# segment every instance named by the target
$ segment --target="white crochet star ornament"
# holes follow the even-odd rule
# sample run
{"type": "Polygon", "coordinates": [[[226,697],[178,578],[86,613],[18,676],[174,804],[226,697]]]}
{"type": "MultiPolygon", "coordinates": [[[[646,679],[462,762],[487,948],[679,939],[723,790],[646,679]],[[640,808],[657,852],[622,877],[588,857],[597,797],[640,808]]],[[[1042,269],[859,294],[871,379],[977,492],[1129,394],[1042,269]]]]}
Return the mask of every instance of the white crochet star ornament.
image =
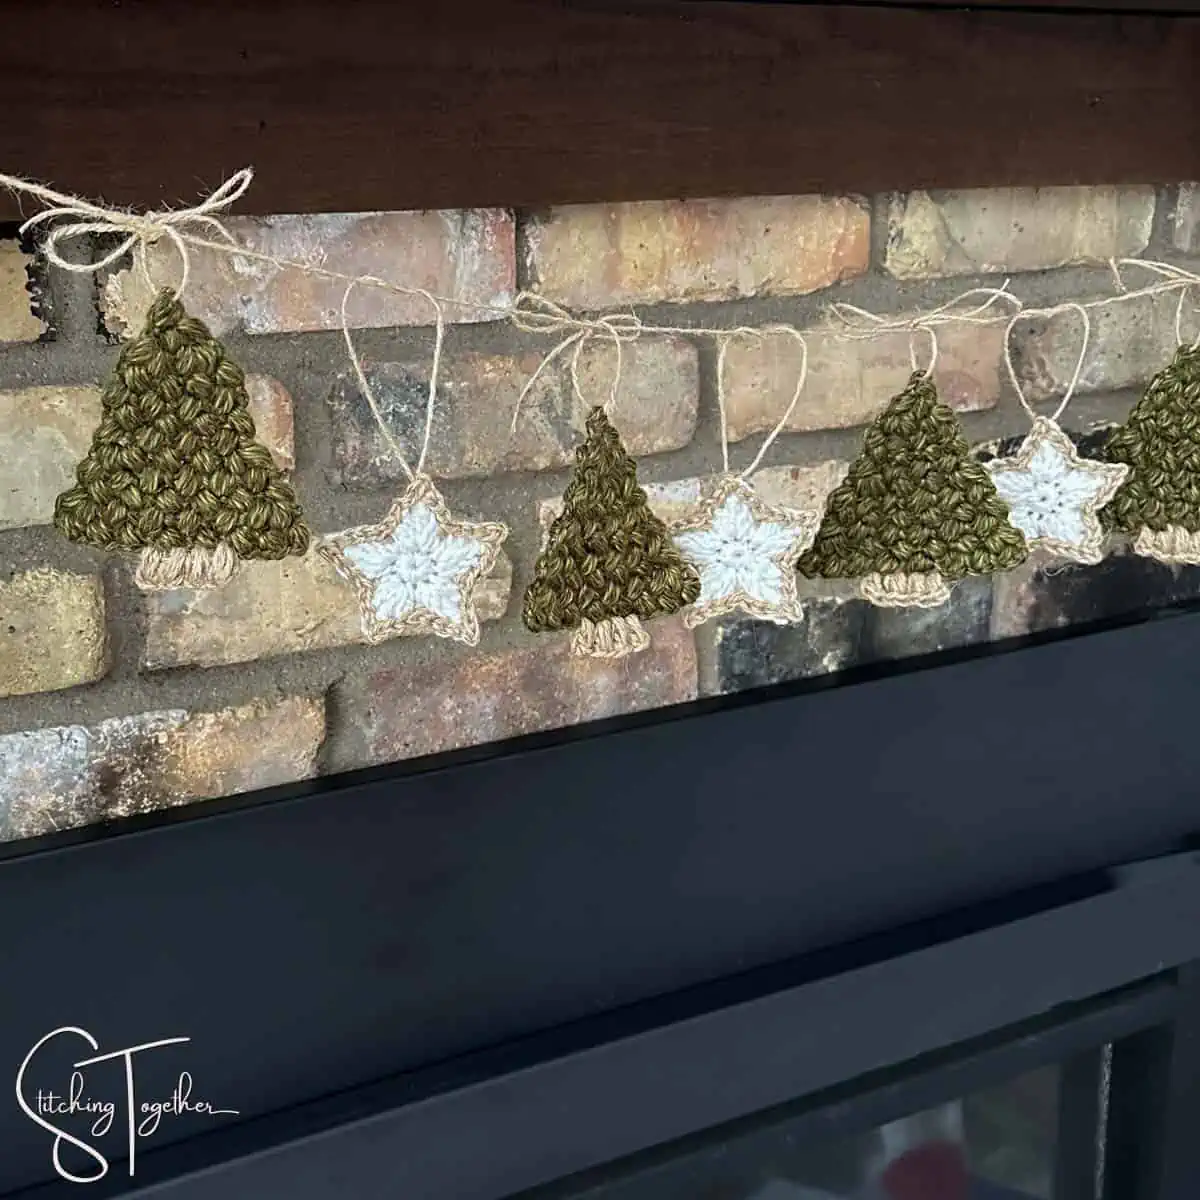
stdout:
{"type": "Polygon", "coordinates": [[[1017,455],[985,463],[1001,498],[1009,505],[1011,522],[1023,533],[1031,549],[1042,548],[1062,558],[1085,564],[1097,564],[1103,557],[1105,536],[1098,513],[1113,497],[1128,473],[1128,465],[1102,463],[1082,458],[1071,441],[1053,419],[1039,416],[1017,455]]]}
{"type": "Polygon", "coordinates": [[[693,518],[674,524],[673,533],[676,545],[697,570],[701,580],[701,596],[684,613],[684,623],[691,629],[710,619],[740,611],[757,618],[782,625],[800,621],[801,612],[795,563],[815,538],[818,516],[765,504],[745,478],[728,475],[721,478],[693,518]]]}
{"type": "Polygon", "coordinates": [[[353,584],[359,597],[364,635],[373,644],[398,635],[427,634],[453,639],[474,647],[481,639],[475,593],[481,580],[491,574],[509,530],[503,524],[466,522],[453,519],[435,485],[426,476],[417,476],[379,524],[352,529],[326,539],[320,550],[342,577],[353,584]]]}

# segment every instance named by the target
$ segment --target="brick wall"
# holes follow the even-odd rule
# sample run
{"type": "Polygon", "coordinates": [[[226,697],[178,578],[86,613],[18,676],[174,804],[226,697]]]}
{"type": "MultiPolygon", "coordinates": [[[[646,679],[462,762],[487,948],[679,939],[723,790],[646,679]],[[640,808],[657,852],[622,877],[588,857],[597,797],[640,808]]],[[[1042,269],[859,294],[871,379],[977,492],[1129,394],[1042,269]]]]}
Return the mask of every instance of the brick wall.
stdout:
{"type": "MultiPolygon", "coordinates": [[[[453,309],[430,465],[456,511],[509,523],[507,553],[486,586],[484,640],[475,651],[431,638],[362,645],[354,595],[316,558],[247,566],[230,586],[212,593],[139,594],[124,562],[63,542],[49,525],[55,495],[66,485],[98,419],[98,388],[148,301],[135,276],[44,276],[8,231],[0,230],[0,840],[51,829],[816,673],[1090,618],[1200,593],[1200,569],[1176,570],[1117,553],[1095,568],[1034,569],[959,585],[950,604],[935,611],[874,611],[841,585],[801,583],[809,602],[803,624],[785,629],[739,619],[687,632],[678,619],[655,623],[653,649],[614,664],[569,658],[566,637],[528,635],[518,615],[542,530],[564,486],[584,415],[564,370],[548,372],[510,436],[516,396],[548,345],[507,326],[453,309]]],[[[1182,188],[1067,189],[831,198],[805,197],[571,208],[526,214],[494,211],[236,219],[235,235],[276,255],[386,276],[479,303],[506,304],[527,285],[571,307],[646,304],[655,323],[725,325],[788,322],[810,330],[810,379],[800,407],[757,478],[769,500],[818,505],[856,451],[862,428],[911,370],[906,336],[851,342],[832,338],[822,311],[831,298],[899,314],[941,303],[970,285],[1008,275],[1027,302],[1045,303],[1110,294],[1109,256],[1144,254],[1186,262],[1200,251],[1200,191],[1182,188]]],[[[197,262],[189,304],[216,329],[248,372],[259,433],[295,481],[314,528],[326,533],[378,518],[401,484],[348,368],[338,329],[339,287],[223,259],[197,262]]],[[[719,463],[711,344],[649,337],[629,351],[616,418],[660,513],[681,513],[719,463]]],[[[1142,383],[1172,352],[1174,300],[1115,306],[1096,316],[1093,344],[1067,424],[1086,431],[1123,418],[1142,383]]],[[[432,336],[422,302],[362,289],[353,299],[358,341],[391,419],[411,447],[419,437],[432,336]]],[[[1027,428],[1003,371],[999,328],[962,325],[943,334],[937,375],[972,439],[985,444],[1027,428]]],[[[726,361],[731,436],[744,462],[791,397],[798,349],[789,339],[735,343],[726,361]]],[[[1017,347],[1017,365],[1034,397],[1060,389],[1073,368],[1078,335],[1067,319],[1028,328],[1017,347]]],[[[583,360],[583,383],[602,391],[612,350],[601,343],[583,360]]]]}

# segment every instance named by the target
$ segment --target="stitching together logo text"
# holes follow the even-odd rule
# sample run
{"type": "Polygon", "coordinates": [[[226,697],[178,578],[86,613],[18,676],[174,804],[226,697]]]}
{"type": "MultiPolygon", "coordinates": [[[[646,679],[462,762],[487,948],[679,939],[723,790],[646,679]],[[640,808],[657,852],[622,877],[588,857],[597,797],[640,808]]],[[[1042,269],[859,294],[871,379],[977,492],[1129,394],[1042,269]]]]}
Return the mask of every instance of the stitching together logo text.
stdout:
{"type": "Polygon", "coordinates": [[[85,1057],[73,1063],[71,1076],[63,1092],[38,1087],[31,1098],[26,1092],[25,1081],[31,1063],[41,1049],[54,1038],[68,1034],[82,1038],[94,1052],[100,1050],[99,1042],[86,1030],[76,1027],[61,1027],[42,1037],[24,1058],[16,1075],[16,1098],[22,1112],[53,1136],[52,1162],[60,1176],[73,1183],[93,1183],[104,1177],[110,1168],[107,1158],[93,1145],[46,1118],[80,1115],[91,1119],[90,1135],[98,1139],[112,1130],[120,1105],[115,1099],[93,1099],[86,1094],[83,1070],[90,1066],[119,1059],[124,1061],[124,1108],[127,1124],[129,1175],[134,1176],[137,1138],[151,1136],[158,1128],[164,1116],[178,1116],[188,1113],[237,1116],[239,1111],[217,1108],[207,1101],[192,1098],[193,1082],[190,1072],[183,1072],[166,1100],[138,1100],[133,1057],[148,1050],[190,1042],[188,1037],[168,1038],[85,1057]],[[96,1172],[88,1175],[74,1174],[61,1162],[64,1144],[71,1144],[96,1163],[96,1172]]]}

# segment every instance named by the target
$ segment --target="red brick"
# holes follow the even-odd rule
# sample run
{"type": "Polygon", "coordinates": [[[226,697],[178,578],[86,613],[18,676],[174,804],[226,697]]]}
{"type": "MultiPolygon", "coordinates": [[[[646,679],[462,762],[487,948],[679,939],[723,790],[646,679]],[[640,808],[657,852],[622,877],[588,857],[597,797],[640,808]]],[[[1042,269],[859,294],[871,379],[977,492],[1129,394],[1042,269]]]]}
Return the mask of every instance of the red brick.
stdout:
{"type": "Polygon", "coordinates": [[[801,196],[572,206],[554,209],[531,220],[525,231],[524,257],[539,292],[569,307],[595,309],[628,304],[806,294],[866,271],[869,263],[869,213],[864,205],[850,198],[801,196]]]}
{"type": "Polygon", "coordinates": [[[104,591],[100,577],[41,568],[14,575],[8,582],[0,581],[0,697],[62,690],[99,680],[108,672],[108,659],[104,591]]]}
{"type": "Polygon", "coordinates": [[[1114,257],[1137,255],[1149,245],[1155,210],[1154,187],[1052,187],[906,193],[889,200],[885,269],[896,278],[909,279],[1039,270],[1076,263],[1103,263],[1114,257]]]}
{"type": "Polygon", "coordinates": [[[44,332],[45,325],[32,311],[30,295],[27,288],[29,257],[22,253],[16,241],[0,241],[0,343],[34,341],[44,332]]]}
{"type": "Polygon", "coordinates": [[[697,695],[697,666],[694,639],[677,617],[647,623],[652,642],[650,649],[617,662],[570,657],[568,635],[538,635],[536,642],[507,652],[378,671],[368,680],[362,711],[349,710],[349,718],[361,729],[368,762],[393,761],[687,701],[697,695]]]}
{"type": "MultiPolygon", "coordinates": [[[[494,316],[470,305],[511,305],[515,289],[515,240],[513,216],[504,209],[237,218],[225,222],[236,240],[250,250],[282,260],[314,265],[350,276],[369,275],[465,303],[446,307],[445,318],[449,324],[495,320],[494,316]]],[[[340,329],[344,282],[212,251],[195,252],[185,303],[219,335],[237,329],[258,334],[340,329]]],[[[424,298],[361,285],[351,298],[348,312],[354,328],[434,325],[433,310],[424,298]]],[[[131,336],[139,326],[153,294],[140,272],[125,270],[108,278],[101,307],[107,328],[123,336],[131,336]]],[[[151,253],[151,274],[159,285],[177,281],[178,265],[172,249],[164,242],[151,253]]]]}
{"type": "Polygon", "coordinates": [[[1180,184],[1171,216],[1172,240],[1174,248],[1184,253],[1193,254],[1200,250],[1200,186],[1195,183],[1180,184]]]}
{"type": "Polygon", "coordinates": [[[280,700],[263,699],[214,712],[156,711],[105,720],[89,727],[75,725],[22,732],[0,737],[0,840],[11,840],[266,787],[312,776],[326,729],[323,699],[295,697],[280,700]]]}
{"type": "MultiPolygon", "coordinates": [[[[581,355],[579,375],[584,399],[574,393],[567,364],[558,363],[545,370],[523,403],[515,431],[510,427],[519,395],[542,361],[540,352],[514,356],[471,354],[454,355],[444,364],[427,468],[437,478],[483,477],[510,471],[535,471],[562,467],[572,462],[592,403],[607,401],[616,357],[611,345],[596,342],[581,355]]],[[[649,338],[623,347],[621,384],[612,414],[630,452],[637,457],[681,448],[693,440],[698,406],[698,362],[695,347],[680,339],[649,338]]],[[[329,399],[334,431],[334,460],[343,481],[355,485],[397,482],[405,477],[351,371],[341,375],[329,399]]],[[[424,429],[429,365],[429,361],[369,363],[366,368],[377,403],[409,459],[415,463],[424,429]]]]}
{"type": "MultiPolygon", "coordinates": [[[[912,340],[907,333],[891,333],[860,340],[845,338],[843,325],[824,324],[806,332],[810,365],[804,390],[786,429],[789,433],[851,427],[870,422],[905,384],[913,371],[911,349],[923,364],[931,350],[923,334],[912,340]]],[[[725,385],[730,441],[737,441],[775,428],[795,393],[803,350],[792,337],[774,336],[761,339],[740,338],[730,342],[725,365],[725,385]]],[[[959,412],[993,408],[1000,398],[1003,367],[1003,323],[992,325],[958,324],[938,329],[938,354],[934,375],[942,399],[959,412]]]]}
{"type": "MultiPolygon", "coordinates": [[[[141,668],[153,670],[183,666],[217,666],[364,642],[359,605],[355,592],[313,547],[305,557],[242,564],[232,581],[220,588],[207,591],[183,589],[144,593],[145,631],[141,668]]],[[[492,575],[482,581],[476,597],[481,621],[494,621],[505,615],[512,584],[512,561],[502,552],[492,575]]]]}

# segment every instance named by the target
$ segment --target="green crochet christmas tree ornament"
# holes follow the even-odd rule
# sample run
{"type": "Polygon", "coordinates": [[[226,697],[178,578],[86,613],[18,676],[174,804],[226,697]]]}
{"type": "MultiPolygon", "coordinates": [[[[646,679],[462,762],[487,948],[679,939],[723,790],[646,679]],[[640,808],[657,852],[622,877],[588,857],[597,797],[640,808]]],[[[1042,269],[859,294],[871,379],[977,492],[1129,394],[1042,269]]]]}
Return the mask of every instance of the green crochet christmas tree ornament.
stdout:
{"type": "Polygon", "coordinates": [[[86,457],[77,468],[75,485],[56,498],[54,526],[71,541],[111,551],[141,552],[135,580],[145,590],[215,587],[231,579],[241,559],[276,559],[305,553],[311,538],[292,488],[256,436],[242,372],[202,322],[190,316],[172,292],[162,292],[150,308],[143,331],[124,347],[102,395],[102,418],[86,457]]]}
{"type": "Polygon", "coordinates": [[[637,483],[636,465],[601,407],[595,407],[586,420],[586,440],[576,449],[576,470],[565,492],[562,512],[554,519],[524,598],[523,617],[526,627],[535,632],[574,630],[572,653],[613,659],[648,647],[650,640],[640,621],[671,614],[699,599],[700,577],[676,548],[663,521],[650,510],[645,492],[637,483]]]}
{"type": "Polygon", "coordinates": [[[1193,346],[1179,347],[1171,363],[1154,377],[1122,426],[1111,433],[1102,454],[1109,463],[1126,463],[1130,469],[1124,483],[1100,514],[1105,529],[1134,536],[1134,552],[1168,563],[1200,564],[1200,348],[1193,346]]]}
{"type": "Polygon", "coordinates": [[[799,559],[798,571],[811,578],[858,578],[861,595],[876,605],[892,607],[937,607],[949,598],[952,583],[965,577],[1004,571],[1023,561],[1028,553],[1024,535],[1009,522],[1008,510],[984,467],[973,459],[954,412],[939,401],[934,383],[924,373],[916,373],[867,430],[862,451],[839,486],[831,494],[813,546],[799,559]]]}

